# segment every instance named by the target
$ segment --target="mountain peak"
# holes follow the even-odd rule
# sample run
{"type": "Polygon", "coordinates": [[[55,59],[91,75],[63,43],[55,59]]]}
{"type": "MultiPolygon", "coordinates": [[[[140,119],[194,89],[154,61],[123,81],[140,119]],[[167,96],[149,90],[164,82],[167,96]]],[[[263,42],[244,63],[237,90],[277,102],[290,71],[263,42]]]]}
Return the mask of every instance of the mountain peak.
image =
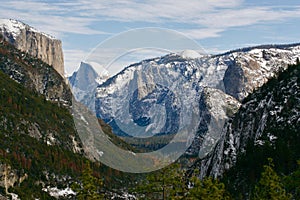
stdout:
{"type": "Polygon", "coordinates": [[[20,30],[23,29],[25,29],[26,25],[23,23],[19,21],[11,19],[0,19],[0,27],[3,28],[2,32],[5,31],[10,32],[15,39],[20,33],[20,30]]]}
{"type": "Polygon", "coordinates": [[[0,19],[0,30],[3,34],[3,32],[7,32],[11,34],[14,39],[15,39],[20,35],[21,31],[22,30],[27,29],[33,32],[37,32],[51,39],[55,39],[55,37],[37,30],[38,29],[36,29],[32,27],[27,24],[26,24],[21,21],[13,19],[0,19]]]}
{"type": "Polygon", "coordinates": [[[195,50],[191,50],[187,49],[188,50],[185,50],[179,53],[179,54],[182,58],[189,59],[195,59],[201,57],[202,57],[202,55],[196,51],[195,50]]]}

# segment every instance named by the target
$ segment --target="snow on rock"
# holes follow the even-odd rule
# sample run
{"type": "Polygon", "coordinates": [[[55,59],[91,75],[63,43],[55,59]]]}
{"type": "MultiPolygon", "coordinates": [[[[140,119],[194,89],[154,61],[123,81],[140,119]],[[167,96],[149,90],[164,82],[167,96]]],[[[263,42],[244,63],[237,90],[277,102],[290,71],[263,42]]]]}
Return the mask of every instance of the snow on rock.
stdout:
{"type": "Polygon", "coordinates": [[[56,39],[52,36],[42,32],[20,21],[11,19],[0,19],[0,34],[3,36],[4,40],[8,42],[14,46],[21,51],[28,53],[33,56],[40,59],[51,66],[64,78],[64,61],[62,49],[62,45],[61,41],[56,39]]]}
{"type": "MultiPolygon", "coordinates": [[[[178,108],[182,111],[187,110],[188,106],[200,100],[198,96],[196,100],[192,94],[196,91],[199,95],[203,90],[203,88],[212,88],[206,102],[210,116],[215,120],[215,124],[223,124],[227,117],[232,115],[237,111],[241,101],[256,89],[260,87],[270,79],[291,64],[295,62],[297,57],[300,57],[300,44],[284,45],[284,46],[276,45],[246,48],[222,54],[201,56],[198,52],[191,50],[186,50],[177,54],[169,54],[162,57],[145,60],[131,65],[126,68],[97,87],[95,100],[96,114],[106,122],[111,124],[116,134],[123,135],[113,121],[116,118],[125,125],[131,126],[133,122],[128,119],[129,114],[128,112],[134,91],[137,90],[137,101],[132,101],[139,104],[131,107],[137,110],[137,105],[146,105],[148,106],[138,108],[138,112],[132,112],[134,123],[139,122],[140,119],[151,119],[154,123],[155,110],[148,109],[148,107],[154,107],[156,102],[151,96],[159,95],[163,90],[154,89],[153,85],[161,84],[168,87],[173,92],[179,96],[182,104],[174,102],[174,107],[178,108]],[[129,102],[129,107],[126,107],[128,104],[124,105],[124,102],[129,102]]],[[[175,121],[176,116],[179,112],[169,110],[165,113],[173,113],[172,126],[176,127],[179,124],[184,124],[188,122],[186,119],[175,121]]],[[[217,140],[221,133],[213,135],[208,133],[206,136],[208,142],[217,140]]],[[[152,125],[159,127],[156,123],[146,125],[151,129],[152,125]]],[[[168,117],[164,118],[160,114],[161,119],[169,119],[168,117]]],[[[220,128],[216,127],[209,126],[213,128],[220,128]]]]}
{"type": "Polygon", "coordinates": [[[63,197],[73,196],[77,194],[72,190],[72,189],[68,187],[64,189],[58,189],[57,187],[53,187],[47,186],[48,187],[41,189],[45,192],[49,193],[49,195],[58,199],[59,199],[63,197]]]}
{"type": "Polygon", "coordinates": [[[222,136],[213,152],[210,153],[207,157],[200,161],[197,165],[201,172],[200,176],[204,177],[208,175],[215,177],[222,176],[223,172],[231,167],[236,163],[238,155],[246,151],[246,147],[249,141],[254,141],[254,145],[260,146],[266,143],[274,144],[279,136],[277,132],[267,132],[271,127],[274,128],[283,129],[288,125],[290,130],[296,132],[299,128],[298,118],[300,119],[299,112],[297,112],[297,106],[300,102],[299,93],[299,83],[298,85],[299,70],[294,70],[288,76],[276,84],[270,83],[269,87],[264,87],[259,89],[248,98],[252,98],[243,104],[241,109],[235,114],[234,118],[230,119],[225,125],[222,131],[222,136]],[[286,99],[291,99],[292,96],[296,101],[290,105],[286,99]]]}
{"type": "Polygon", "coordinates": [[[192,50],[185,50],[179,53],[181,54],[179,54],[182,58],[189,59],[194,59],[198,58],[203,56],[202,55],[196,51],[192,50]]]}
{"type": "Polygon", "coordinates": [[[11,33],[14,38],[15,40],[16,38],[21,32],[20,30],[25,28],[26,27],[25,24],[16,20],[8,19],[0,19],[0,25],[2,32],[5,31],[7,31],[11,33]]]}
{"type": "Polygon", "coordinates": [[[21,30],[28,28],[29,30],[33,32],[40,33],[45,36],[51,39],[55,39],[55,37],[51,35],[44,33],[32,27],[31,27],[20,21],[12,19],[0,19],[0,29],[3,31],[1,32],[5,31],[10,32],[14,38],[15,40],[17,37],[21,32],[21,30]]]}
{"type": "Polygon", "coordinates": [[[104,152],[102,151],[97,150],[98,155],[101,157],[103,156],[104,152]]]}
{"type": "Polygon", "coordinates": [[[94,97],[95,91],[98,84],[105,81],[106,80],[106,76],[104,75],[100,77],[96,70],[94,69],[97,69],[103,72],[103,74],[107,74],[104,68],[96,62],[81,62],[79,69],[71,75],[68,79],[72,89],[72,92],[76,100],[88,106],[89,109],[94,112],[94,101],[95,103],[94,97]]]}
{"type": "Polygon", "coordinates": [[[136,200],[137,198],[137,197],[133,195],[123,191],[122,194],[112,193],[111,194],[111,199],[117,199],[132,200],[136,200]]]}
{"type": "Polygon", "coordinates": [[[20,200],[19,196],[17,194],[13,193],[9,193],[11,196],[12,200],[20,200]]]}

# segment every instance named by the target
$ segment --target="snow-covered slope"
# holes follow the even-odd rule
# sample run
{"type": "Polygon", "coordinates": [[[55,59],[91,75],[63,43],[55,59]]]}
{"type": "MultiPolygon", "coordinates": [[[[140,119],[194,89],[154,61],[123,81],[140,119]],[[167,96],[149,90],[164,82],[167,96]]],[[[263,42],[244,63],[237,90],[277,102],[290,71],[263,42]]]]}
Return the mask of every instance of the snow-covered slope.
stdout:
{"type": "Polygon", "coordinates": [[[197,92],[199,89],[197,84],[187,81],[191,76],[195,77],[200,76],[200,73],[192,73],[192,66],[196,63],[188,63],[187,60],[172,54],[162,58],[157,58],[129,66],[124,70],[115,76],[105,82],[97,88],[96,111],[98,116],[111,124],[117,123],[116,119],[120,121],[126,125],[123,130],[119,129],[115,125],[115,132],[120,135],[128,134],[128,133],[136,135],[135,131],[139,131],[143,132],[148,136],[155,132],[158,134],[170,134],[179,131],[179,124],[184,124],[191,120],[191,116],[183,117],[183,110],[197,110],[197,92]],[[133,131],[133,128],[144,127],[146,130],[133,131]],[[106,112],[113,109],[116,112],[106,112]],[[132,115],[132,121],[127,116],[132,115]],[[186,64],[181,65],[182,62],[186,64]]]}
{"type": "Polygon", "coordinates": [[[222,91],[218,89],[205,87],[203,90],[199,103],[200,107],[200,111],[201,119],[199,123],[197,133],[192,144],[186,152],[186,154],[191,155],[196,155],[202,158],[203,157],[212,150],[215,144],[219,139],[222,135],[222,130],[224,125],[227,121],[233,114],[237,112],[241,105],[241,103],[231,96],[226,94],[222,91]]]}
{"type": "Polygon", "coordinates": [[[26,25],[23,23],[16,20],[8,19],[0,19],[0,26],[2,27],[1,29],[2,33],[5,32],[6,32],[10,33],[14,40],[15,39],[16,39],[19,34],[20,34],[22,29],[25,29],[26,25]]]}
{"type": "Polygon", "coordinates": [[[14,40],[15,38],[15,41],[20,34],[21,34],[21,30],[27,29],[30,31],[42,34],[47,37],[51,39],[55,39],[55,37],[49,34],[44,33],[20,21],[12,19],[0,19],[0,25],[2,32],[5,32],[10,33],[14,40]]]}
{"type": "Polygon", "coordinates": [[[204,55],[202,55],[196,51],[192,50],[185,50],[181,52],[180,55],[182,58],[189,59],[194,59],[202,57],[204,55]]]}
{"type": "Polygon", "coordinates": [[[300,54],[300,45],[294,44],[296,45],[276,46],[271,46],[271,48],[266,48],[264,46],[246,50],[248,51],[241,51],[230,53],[221,57],[226,58],[228,67],[225,74],[224,79],[224,84],[226,93],[231,95],[240,100],[244,99],[248,94],[253,92],[257,88],[262,86],[269,79],[279,72],[279,70],[286,68],[288,64],[295,63],[300,54]]]}
{"type": "MultiPolygon", "coordinates": [[[[217,127],[222,128],[222,123],[225,123],[228,113],[224,116],[224,112],[214,112],[222,102],[226,102],[223,97],[230,95],[232,99],[241,101],[256,89],[260,87],[281,70],[287,68],[288,64],[295,63],[296,58],[300,57],[300,45],[294,44],[295,45],[274,46],[263,46],[238,50],[218,55],[210,56],[191,56],[184,56],[175,54],[171,54],[161,57],[147,60],[131,65],[127,67],[119,73],[102,84],[98,86],[96,96],[96,110],[97,116],[103,119],[112,126],[115,133],[119,135],[125,135],[141,129],[131,129],[135,126],[141,126],[146,130],[152,130],[157,133],[162,134],[166,134],[173,133],[179,130],[178,127],[190,123],[190,117],[183,117],[186,112],[190,110],[197,111],[198,115],[194,120],[199,120],[195,126],[202,130],[201,137],[205,139],[210,138],[215,138],[212,143],[216,142],[219,138],[211,137],[212,130],[217,127]],[[218,89],[211,93],[218,93],[219,91],[220,95],[211,95],[211,99],[206,98],[201,102],[201,96],[206,95],[203,91],[204,88],[213,88],[218,89]],[[204,114],[202,110],[207,110],[207,130],[201,122],[204,114]],[[157,101],[163,96],[164,100],[157,101]],[[212,123],[218,125],[213,127],[212,123]],[[174,94],[175,98],[169,95],[174,94]]],[[[231,114],[238,109],[233,109],[229,113],[231,114]]],[[[196,137],[200,136],[198,131],[196,137]]],[[[186,55],[191,55],[188,51],[186,55]]]]}
{"type": "MultiPolygon", "coordinates": [[[[282,142],[286,143],[283,138],[294,140],[293,138],[299,138],[300,120],[300,87],[299,83],[300,65],[296,66],[298,67],[293,66],[285,72],[281,72],[279,78],[269,81],[264,87],[260,88],[249,96],[245,101],[240,109],[226,124],[223,129],[223,133],[220,140],[212,152],[205,158],[199,161],[194,167],[200,169],[201,177],[209,175],[216,177],[222,176],[222,174],[236,164],[239,158],[246,155],[248,150],[250,155],[256,146],[265,146],[264,150],[262,147],[260,154],[265,153],[266,158],[275,156],[290,156],[288,155],[273,155],[268,153],[267,147],[274,147],[272,151],[276,150],[275,146],[282,142]],[[277,144],[275,143],[280,139],[282,140],[277,144]],[[247,146],[251,148],[247,150],[247,146]]],[[[287,148],[292,148],[292,142],[286,144],[287,148]]],[[[245,177],[238,177],[241,179],[245,179],[245,177]]],[[[297,141],[293,141],[297,146],[297,141]]],[[[262,159],[261,154],[259,159],[262,159]]]]}

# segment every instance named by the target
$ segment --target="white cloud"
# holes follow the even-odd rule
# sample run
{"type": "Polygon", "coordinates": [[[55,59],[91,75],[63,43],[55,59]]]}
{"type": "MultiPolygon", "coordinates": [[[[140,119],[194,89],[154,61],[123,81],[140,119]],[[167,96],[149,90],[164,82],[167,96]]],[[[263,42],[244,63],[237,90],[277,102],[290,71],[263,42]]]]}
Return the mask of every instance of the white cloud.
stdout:
{"type": "Polygon", "coordinates": [[[89,25],[97,19],[93,18],[76,16],[71,14],[69,15],[65,14],[73,11],[66,6],[58,5],[50,3],[43,2],[29,1],[12,1],[5,4],[0,4],[0,18],[11,18],[20,20],[36,28],[52,35],[60,39],[64,34],[70,33],[83,34],[109,34],[103,31],[94,29],[89,25]]]}
{"type": "Polygon", "coordinates": [[[199,40],[202,39],[208,38],[219,37],[224,30],[225,29],[209,28],[202,28],[198,29],[187,29],[179,30],[187,36],[193,39],[199,40]]]}
{"type": "Polygon", "coordinates": [[[196,39],[201,39],[209,37],[217,37],[221,35],[221,32],[231,27],[238,27],[251,25],[264,22],[272,22],[286,19],[292,17],[300,17],[300,8],[296,8],[286,7],[281,10],[276,7],[245,6],[243,0],[234,0],[230,1],[226,0],[191,0],[187,1],[179,0],[151,0],[147,1],[129,0],[117,0],[113,1],[109,0],[91,0],[58,1],[33,1],[35,0],[23,1],[13,0],[0,5],[0,17],[4,17],[17,18],[29,23],[46,32],[52,33],[56,36],[60,36],[65,33],[90,34],[107,34],[107,32],[92,26],[92,24],[101,21],[113,20],[120,22],[147,22],[156,23],[160,26],[168,26],[169,23],[176,23],[191,26],[188,31],[188,35],[196,39]]]}
{"type": "MultiPolygon", "coordinates": [[[[59,38],[66,36],[70,33],[81,34],[106,34],[110,27],[106,27],[92,26],[100,22],[106,22],[110,20],[120,22],[142,22],[141,24],[153,23],[161,27],[169,28],[172,23],[172,27],[182,32],[192,39],[200,40],[207,38],[221,37],[223,32],[234,27],[246,27],[251,25],[269,23],[275,23],[282,22],[291,18],[300,18],[300,6],[289,7],[289,6],[276,7],[266,6],[252,6],[246,5],[244,0],[191,0],[187,1],[179,0],[150,0],[146,1],[134,0],[117,0],[113,1],[109,0],[78,0],[70,1],[66,0],[58,1],[27,0],[27,1],[13,0],[0,4],[0,18],[14,18],[19,19],[33,26],[42,31],[53,35],[59,38]]],[[[87,53],[81,50],[65,50],[65,58],[67,73],[70,73],[71,69],[77,68],[80,62],[87,53]]],[[[129,25],[124,23],[124,27],[129,25]]]]}
{"type": "Polygon", "coordinates": [[[108,20],[127,21],[131,22],[134,21],[142,21],[162,23],[166,21],[172,21],[188,23],[192,23],[196,16],[200,16],[205,13],[211,12],[217,9],[227,8],[231,8],[240,5],[241,1],[239,0],[226,1],[224,0],[191,0],[187,1],[177,0],[152,0],[146,1],[119,0],[113,1],[107,0],[103,0],[100,2],[97,0],[93,0],[87,1],[83,0],[79,0],[81,3],[79,7],[77,7],[79,13],[84,16],[100,16],[108,20]]]}
{"type": "Polygon", "coordinates": [[[209,13],[201,18],[197,19],[197,23],[203,25],[207,27],[223,28],[238,27],[251,25],[260,23],[265,22],[276,22],[280,20],[284,20],[290,18],[300,18],[300,9],[298,8],[290,10],[280,10],[275,11],[270,7],[253,7],[251,8],[245,8],[234,10],[223,10],[216,13],[209,13]]]}

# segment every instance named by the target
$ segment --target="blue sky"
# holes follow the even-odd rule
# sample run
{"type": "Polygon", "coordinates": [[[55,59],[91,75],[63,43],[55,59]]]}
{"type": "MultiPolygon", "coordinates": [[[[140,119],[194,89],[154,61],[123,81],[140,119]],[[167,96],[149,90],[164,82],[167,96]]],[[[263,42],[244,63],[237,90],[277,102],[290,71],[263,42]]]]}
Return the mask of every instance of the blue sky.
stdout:
{"type": "Polygon", "coordinates": [[[151,27],[157,27],[171,29],[181,32],[197,42],[209,53],[217,53],[232,49],[260,44],[289,43],[300,42],[300,4],[299,0],[287,0],[283,1],[275,0],[230,0],[191,0],[187,1],[179,0],[114,0],[68,0],[51,0],[34,0],[20,1],[16,0],[6,1],[1,0],[0,9],[0,17],[18,19],[44,32],[49,33],[62,40],[65,57],[65,63],[66,73],[69,74],[78,67],[80,63],[96,45],[108,38],[121,32],[136,28],[151,27]]]}

